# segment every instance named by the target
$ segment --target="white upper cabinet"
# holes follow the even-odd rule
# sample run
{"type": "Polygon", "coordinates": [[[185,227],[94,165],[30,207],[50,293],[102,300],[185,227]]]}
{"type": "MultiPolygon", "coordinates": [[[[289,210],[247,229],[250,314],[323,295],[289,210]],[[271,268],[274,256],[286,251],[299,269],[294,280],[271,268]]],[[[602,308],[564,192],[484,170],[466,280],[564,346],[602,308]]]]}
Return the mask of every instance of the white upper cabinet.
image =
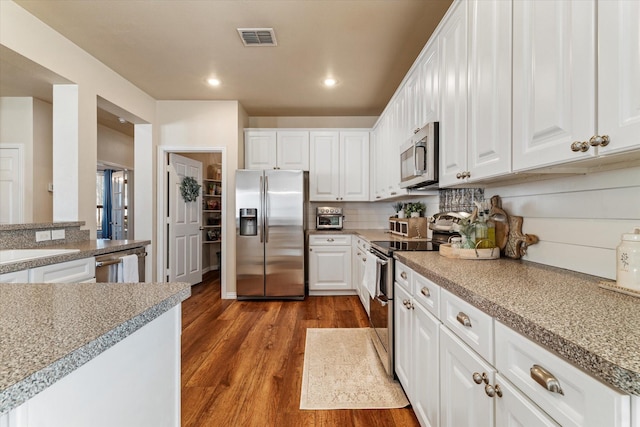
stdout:
{"type": "Polygon", "coordinates": [[[571,146],[574,141],[583,141],[595,135],[596,83],[596,3],[591,0],[569,1],[551,1],[517,0],[513,4],[513,171],[519,171],[591,157],[593,150],[585,152],[573,152],[571,146]]]}
{"type": "Polygon", "coordinates": [[[245,167],[248,169],[275,169],[277,165],[277,154],[276,147],[277,135],[276,131],[254,131],[245,131],[245,167]]]}
{"type": "Polygon", "coordinates": [[[507,1],[470,0],[469,5],[469,104],[467,169],[471,175],[469,181],[507,174],[511,169],[511,67],[512,3],[507,1]]]}
{"type": "Polygon", "coordinates": [[[310,133],[310,156],[309,191],[310,201],[369,201],[369,131],[314,131],[310,133]]]}
{"type": "Polygon", "coordinates": [[[428,43],[424,54],[419,65],[420,71],[419,77],[421,81],[419,85],[420,91],[418,98],[420,112],[417,127],[423,126],[427,123],[439,121],[440,102],[439,95],[439,67],[438,42],[428,43]]]}
{"type": "Polygon", "coordinates": [[[305,130],[247,130],[245,133],[245,164],[247,169],[268,169],[309,170],[309,131],[305,130]]]}
{"type": "Polygon", "coordinates": [[[467,21],[467,2],[455,2],[438,36],[438,40],[440,59],[440,114],[439,139],[440,166],[439,175],[440,184],[444,185],[455,182],[457,174],[466,171],[467,159],[467,21]]]}
{"type": "Polygon", "coordinates": [[[598,154],[616,152],[640,147],[640,1],[599,1],[598,7],[598,132],[602,135],[609,135],[610,143],[604,147],[598,147],[598,154]]]}

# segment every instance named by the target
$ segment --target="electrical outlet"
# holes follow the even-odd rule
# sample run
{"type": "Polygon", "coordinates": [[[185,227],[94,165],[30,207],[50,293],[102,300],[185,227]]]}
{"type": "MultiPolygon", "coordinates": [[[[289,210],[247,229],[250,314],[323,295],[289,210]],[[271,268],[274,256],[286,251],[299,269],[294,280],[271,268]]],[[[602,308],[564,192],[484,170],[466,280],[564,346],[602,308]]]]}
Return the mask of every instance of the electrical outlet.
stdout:
{"type": "Polygon", "coordinates": [[[35,235],[36,241],[37,242],[47,241],[51,240],[51,231],[49,230],[45,231],[36,231],[35,235]]]}
{"type": "Polygon", "coordinates": [[[51,238],[52,240],[65,239],[65,229],[61,229],[59,230],[52,230],[51,233],[51,238]]]}

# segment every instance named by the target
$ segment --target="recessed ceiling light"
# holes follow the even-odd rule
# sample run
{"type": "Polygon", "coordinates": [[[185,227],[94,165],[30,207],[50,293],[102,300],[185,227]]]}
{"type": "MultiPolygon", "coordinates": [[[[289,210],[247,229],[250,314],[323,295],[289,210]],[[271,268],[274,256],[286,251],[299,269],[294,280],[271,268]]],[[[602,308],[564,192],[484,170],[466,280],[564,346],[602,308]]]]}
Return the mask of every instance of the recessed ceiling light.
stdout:
{"type": "Polygon", "coordinates": [[[215,78],[209,78],[208,80],[207,78],[207,83],[211,86],[219,86],[221,82],[220,81],[219,79],[215,78]]]}
{"type": "Polygon", "coordinates": [[[337,80],[333,78],[326,78],[325,80],[324,78],[323,84],[327,87],[332,87],[336,85],[337,84],[337,80]]]}

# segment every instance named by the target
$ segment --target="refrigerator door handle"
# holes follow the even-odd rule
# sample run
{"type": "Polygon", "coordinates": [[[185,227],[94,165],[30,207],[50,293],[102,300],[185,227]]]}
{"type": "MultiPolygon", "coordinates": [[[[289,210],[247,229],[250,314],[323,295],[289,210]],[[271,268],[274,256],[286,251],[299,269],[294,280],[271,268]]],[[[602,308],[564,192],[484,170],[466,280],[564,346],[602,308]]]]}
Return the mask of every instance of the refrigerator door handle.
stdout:
{"type": "MultiPolygon", "coordinates": [[[[260,212],[264,217],[264,193],[263,178],[264,177],[260,176],[260,183],[259,187],[260,197],[260,212]]],[[[260,243],[264,243],[264,227],[261,221],[258,224],[258,225],[260,232],[260,243]]],[[[261,220],[262,219],[259,217],[257,218],[261,220]]]]}
{"type": "Polygon", "coordinates": [[[265,243],[268,243],[269,237],[269,218],[268,214],[269,206],[269,200],[268,193],[269,189],[268,182],[268,176],[265,175],[264,182],[264,227],[265,239],[265,243]]]}

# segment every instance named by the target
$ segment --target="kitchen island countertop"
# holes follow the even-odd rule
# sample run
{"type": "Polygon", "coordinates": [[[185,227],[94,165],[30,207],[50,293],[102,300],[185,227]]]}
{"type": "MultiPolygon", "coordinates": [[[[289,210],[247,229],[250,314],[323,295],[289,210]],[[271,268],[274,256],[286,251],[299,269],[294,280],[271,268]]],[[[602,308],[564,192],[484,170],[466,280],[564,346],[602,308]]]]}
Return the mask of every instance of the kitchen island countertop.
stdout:
{"type": "Polygon", "coordinates": [[[47,265],[100,255],[131,249],[144,247],[152,242],[145,240],[100,240],[91,240],[71,242],[61,244],[45,246],[38,246],[33,249],[78,249],[78,251],[53,256],[31,259],[22,261],[3,264],[0,265],[0,274],[8,273],[37,267],[47,265]]]}
{"type": "Polygon", "coordinates": [[[445,258],[436,252],[395,252],[395,258],[423,276],[470,303],[514,330],[555,353],[596,378],[632,395],[640,395],[640,299],[601,288],[597,285],[605,279],[523,260],[500,259],[496,260],[465,260],[445,258]]]}
{"type": "Polygon", "coordinates": [[[105,283],[35,284],[0,284],[0,383],[0,414],[10,411],[97,356],[183,301],[191,295],[190,283],[105,283]]]}

